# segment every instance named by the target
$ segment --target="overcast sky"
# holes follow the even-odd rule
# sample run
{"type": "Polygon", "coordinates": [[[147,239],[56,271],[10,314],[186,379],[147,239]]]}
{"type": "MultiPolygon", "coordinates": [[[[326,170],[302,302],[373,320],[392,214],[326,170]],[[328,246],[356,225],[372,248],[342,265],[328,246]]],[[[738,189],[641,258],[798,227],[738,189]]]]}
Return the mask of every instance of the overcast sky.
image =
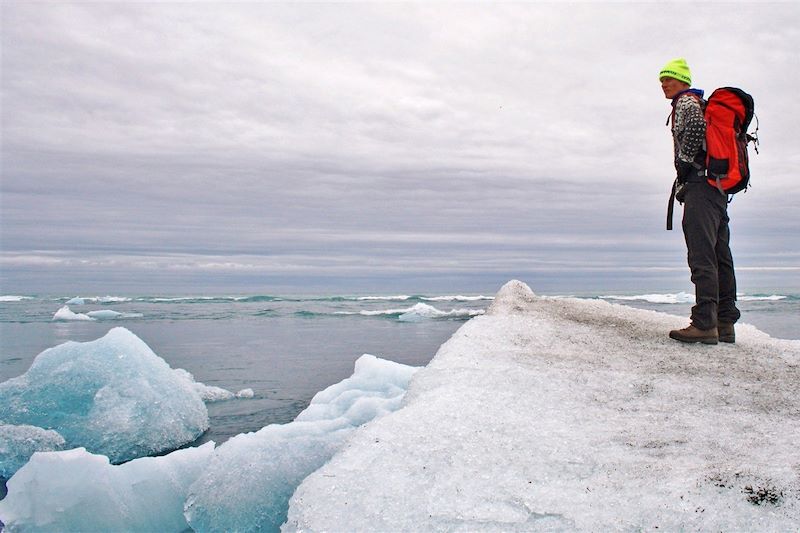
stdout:
{"type": "Polygon", "coordinates": [[[682,233],[664,231],[665,210],[673,174],[670,134],[664,123],[671,107],[659,89],[658,71],[671,58],[686,57],[697,87],[741,86],[754,96],[761,127],[761,154],[752,156],[753,187],[731,204],[734,255],[740,274],[740,287],[800,285],[800,160],[798,90],[800,80],[800,8],[796,3],[772,4],[376,4],[46,3],[2,2],[2,293],[46,291],[56,287],[103,291],[125,286],[189,290],[215,286],[243,291],[313,287],[347,290],[438,286],[482,292],[515,276],[542,290],[557,279],[576,290],[609,287],[619,278],[690,291],[682,233]]]}

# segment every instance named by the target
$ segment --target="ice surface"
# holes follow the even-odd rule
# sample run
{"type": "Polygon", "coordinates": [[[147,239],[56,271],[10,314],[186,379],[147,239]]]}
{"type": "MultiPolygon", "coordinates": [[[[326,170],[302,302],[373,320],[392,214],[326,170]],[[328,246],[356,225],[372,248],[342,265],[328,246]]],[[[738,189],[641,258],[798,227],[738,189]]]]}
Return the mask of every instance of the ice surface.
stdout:
{"type": "Polygon", "coordinates": [[[105,456],[92,454],[81,448],[58,452],[37,453],[8,483],[9,494],[0,503],[0,518],[11,531],[118,531],[181,532],[189,529],[183,514],[183,505],[189,487],[206,466],[214,448],[213,441],[202,446],[175,451],[165,456],[140,458],[114,467],[105,456]]]}
{"type": "Polygon", "coordinates": [[[113,328],[102,338],[86,343],[68,342],[40,353],[25,374],[0,384],[0,419],[4,424],[29,425],[57,431],[66,441],[65,447],[84,447],[93,453],[105,454],[115,463],[176,448],[194,440],[208,428],[208,412],[188,372],[173,370],[140,339],[125,328],[113,328]]]}
{"type": "Polygon", "coordinates": [[[53,451],[62,449],[65,443],[64,438],[55,431],[28,425],[10,425],[0,423],[0,477],[8,478],[30,459],[32,454],[37,451],[53,451]]]}
{"type": "Polygon", "coordinates": [[[800,341],[775,340],[748,325],[737,325],[737,343],[714,346],[680,344],[666,337],[669,329],[686,326],[686,319],[593,300],[538,298],[521,282],[511,282],[502,289],[486,314],[465,324],[413,378],[402,408],[354,432],[346,445],[327,464],[306,478],[293,495],[284,531],[529,531],[534,530],[625,531],[652,530],[796,531],[800,521],[800,416],[800,341]]]}
{"type": "Polygon", "coordinates": [[[76,313],[70,310],[69,306],[65,305],[60,308],[54,315],[53,318],[54,321],[92,321],[96,319],[82,313],[76,313]]]}
{"type": "Polygon", "coordinates": [[[285,519],[288,501],[297,485],[309,474],[325,463],[343,444],[356,427],[398,408],[415,368],[384,360],[365,354],[357,360],[353,376],[316,394],[310,404],[291,424],[268,426],[255,433],[238,435],[225,443],[216,450],[208,468],[192,486],[186,507],[186,518],[195,531],[275,531],[285,519]]]}

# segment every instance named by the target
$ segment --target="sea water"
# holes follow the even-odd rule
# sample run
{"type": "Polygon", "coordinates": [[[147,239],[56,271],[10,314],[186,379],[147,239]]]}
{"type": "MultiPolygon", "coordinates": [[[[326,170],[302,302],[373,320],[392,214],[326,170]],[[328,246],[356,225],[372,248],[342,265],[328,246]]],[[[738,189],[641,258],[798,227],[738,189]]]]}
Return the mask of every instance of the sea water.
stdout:
{"type": "MultiPolygon", "coordinates": [[[[82,342],[97,339],[116,326],[123,326],[137,335],[172,367],[187,369],[199,382],[232,390],[253,389],[253,397],[208,404],[211,428],[194,445],[212,440],[219,444],[240,433],[256,431],[269,424],[291,422],[317,392],[352,375],[354,362],[365,353],[412,366],[425,366],[443,343],[470,317],[482,314],[491,302],[492,295],[402,294],[293,296],[289,295],[117,295],[0,295],[0,382],[24,373],[39,352],[69,340],[82,342]]],[[[800,294],[780,293],[740,294],[739,303],[743,320],[778,338],[800,339],[800,294]]],[[[687,293],[621,294],[596,293],[575,295],[688,317],[693,298],[687,293]]],[[[0,498],[5,490],[0,482],[0,498]]]]}

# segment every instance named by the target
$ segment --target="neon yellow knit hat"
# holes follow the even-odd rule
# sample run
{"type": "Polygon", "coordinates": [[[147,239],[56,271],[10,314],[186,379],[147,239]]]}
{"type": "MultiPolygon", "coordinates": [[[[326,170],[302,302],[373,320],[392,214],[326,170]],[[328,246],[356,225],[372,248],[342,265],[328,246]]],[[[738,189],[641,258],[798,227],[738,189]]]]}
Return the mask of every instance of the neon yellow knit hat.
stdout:
{"type": "Polygon", "coordinates": [[[691,85],[691,75],[689,67],[684,58],[677,58],[667,63],[659,73],[659,80],[665,77],[671,77],[687,84],[691,85]]]}

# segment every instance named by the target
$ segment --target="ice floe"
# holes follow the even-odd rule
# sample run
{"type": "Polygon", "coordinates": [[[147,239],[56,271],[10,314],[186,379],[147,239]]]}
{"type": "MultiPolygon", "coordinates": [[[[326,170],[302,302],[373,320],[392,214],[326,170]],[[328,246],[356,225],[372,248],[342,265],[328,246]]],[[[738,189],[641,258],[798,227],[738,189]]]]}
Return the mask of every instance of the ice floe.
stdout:
{"type": "Polygon", "coordinates": [[[594,300],[538,298],[523,283],[510,282],[501,291],[485,315],[467,322],[439,351],[430,364],[414,376],[402,408],[358,430],[330,462],[306,478],[293,495],[284,531],[502,531],[567,530],[571,531],[674,530],[790,531],[800,523],[800,464],[797,451],[800,421],[800,342],[773,339],[747,324],[737,324],[737,343],[708,346],[680,344],[667,338],[668,330],[686,325],[686,319],[594,300]]]}
{"type": "Polygon", "coordinates": [[[199,447],[179,450],[162,457],[147,457],[134,460],[121,465],[112,465],[106,456],[92,454],[81,448],[58,452],[37,453],[8,483],[9,494],[0,504],[0,517],[10,531],[98,531],[181,532],[189,529],[183,514],[183,506],[189,486],[195,481],[207,465],[214,448],[213,441],[199,447]]]}
{"type": "Polygon", "coordinates": [[[187,371],[174,370],[139,338],[125,328],[113,328],[102,338],[89,342],[68,342],[41,352],[24,375],[0,383],[0,421],[6,424],[33,426],[58,432],[65,439],[65,447],[83,446],[93,453],[100,453],[117,462],[174,449],[194,440],[208,428],[208,412],[187,371]]]}
{"type": "Polygon", "coordinates": [[[63,305],[53,316],[53,321],[82,321],[111,320],[125,318],[140,318],[144,315],[140,313],[127,313],[110,310],[97,310],[84,313],[76,313],[71,310],[68,305],[63,305]]]}
{"type": "Polygon", "coordinates": [[[53,317],[53,321],[94,321],[95,319],[83,313],[76,313],[72,311],[66,304],[56,311],[53,317]]]}
{"type": "Polygon", "coordinates": [[[401,403],[410,379],[416,368],[384,360],[365,354],[357,362],[352,376],[316,394],[307,408],[291,423],[283,425],[270,425],[254,433],[238,435],[217,448],[207,469],[191,487],[186,507],[186,516],[191,527],[198,531],[236,531],[277,530],[286,517],[287,504],[296,486],[309,474],[325,463],[344,443],[357,426],[397,409],[401,403]]]}
{"type": "Polygon", "coordinates": [[[21,302],[21,301],[33,299],[32,297],[15,295],[0,295],[0,303],[9,302],[21,302]]]}

